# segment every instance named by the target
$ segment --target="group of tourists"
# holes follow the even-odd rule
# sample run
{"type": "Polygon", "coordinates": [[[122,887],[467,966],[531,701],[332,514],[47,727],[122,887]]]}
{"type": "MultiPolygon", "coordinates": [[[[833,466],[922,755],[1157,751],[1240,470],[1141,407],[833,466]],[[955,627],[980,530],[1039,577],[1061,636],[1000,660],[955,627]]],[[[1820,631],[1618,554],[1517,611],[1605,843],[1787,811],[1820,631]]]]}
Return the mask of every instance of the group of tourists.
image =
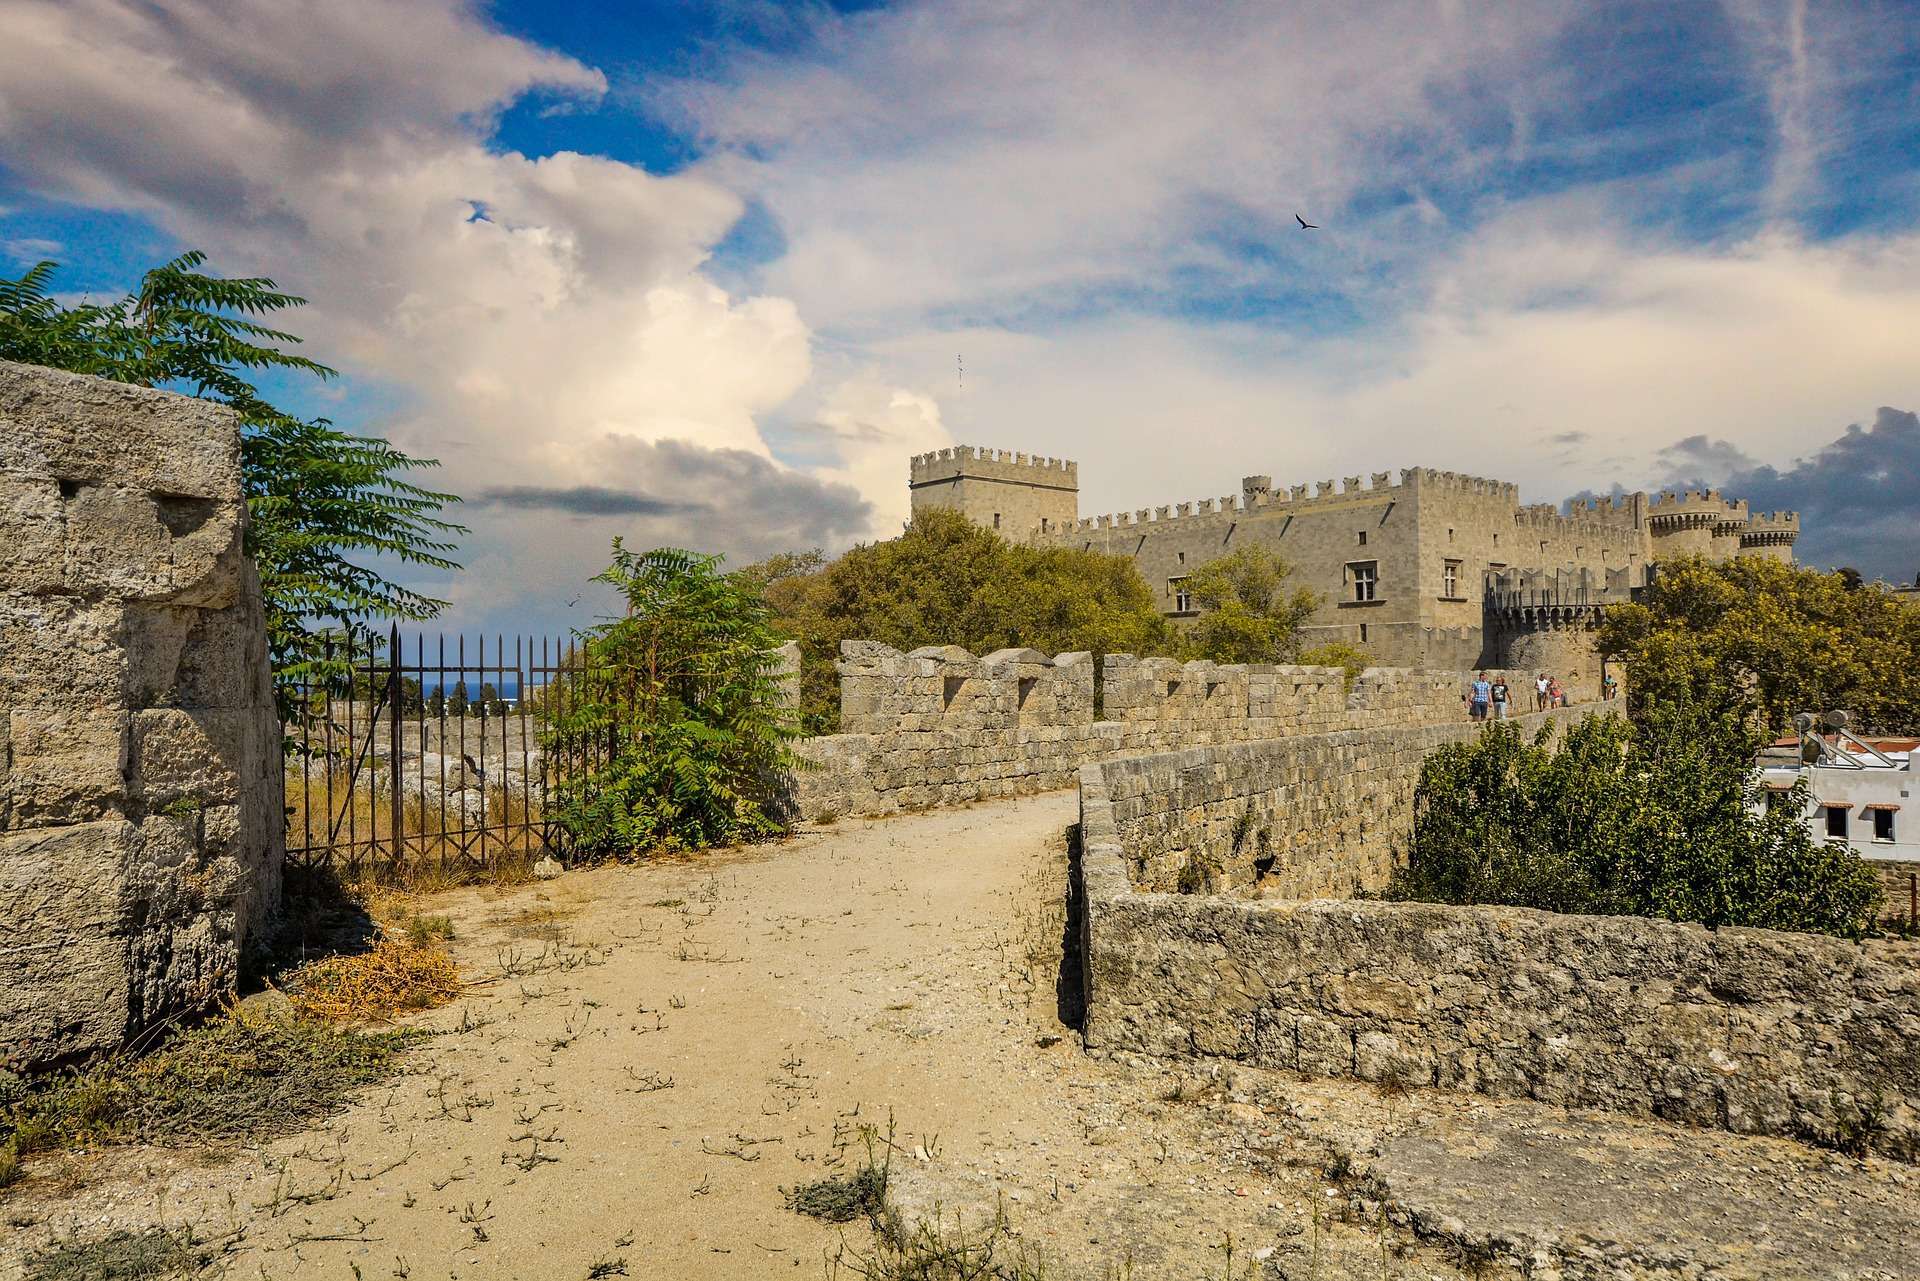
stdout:
{"type": "MultiPolygon", "coordinates": [[[[1463,698],[1467,705],[1470,718],[1476,721],[1508,718],[1513,700],[1512,691],[1504,676],[1497,673],[1489,680],[1487,672],[1477,672],[1463,698]]],[[[1568,698],[1557,677],[1543,671],[1537,675],[1535,682],[1535,709],[1541,711],[1568,705],[1568,698]]]]}

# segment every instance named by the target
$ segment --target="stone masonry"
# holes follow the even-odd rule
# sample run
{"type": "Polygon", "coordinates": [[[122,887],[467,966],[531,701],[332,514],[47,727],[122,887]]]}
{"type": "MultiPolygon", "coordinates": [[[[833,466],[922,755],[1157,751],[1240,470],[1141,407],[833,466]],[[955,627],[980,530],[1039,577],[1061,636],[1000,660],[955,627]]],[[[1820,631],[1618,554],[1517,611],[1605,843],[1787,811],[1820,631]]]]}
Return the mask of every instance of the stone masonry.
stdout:
{"type": "MultiPolygon", "coordinates": [[[[1102,769],[1116,825],[1129,857],[1132,883],[1141,890],[1222,893],[1280,899],[1339,898],[1381,890],[1404,857],[1413,826],[1413,796],[1424,758],[1438,746],[1476,737],[1479,725],[1457,719],[1439,724],[1386,726],[1298,736],[1222,749],[1207,747],[1107,762],[1102,769]]],[[[1529,735],[1545,722],[1566,720],[1588,709],[1565,708],[1516,718],[1522,733],[1529,735]]]]}
{"type": "Polygon", "coordinates": [[[269,679],[258,581],[241,545],[245,517],[238,423],[230,411],[197,399],[0,361],[0,820],[0,1064],[35,1066],[109,1049],[163,1017],[232,990],[249,941],[278,902],[282,839],[282,756],[269,679]]]}
{"type": "MultiPolygon", "coordinates": [[[[1284,902],[1162,890],[1179,861],[1160,816],[1181,814],[1198,829],[1197,847],[1218,849],[1251,799],[1272,803],[1263,820],[1296,831],[1285,811],[1315,816],[1368,797],[1347,794],[1350,765],[1415,772],[1432,727],[1343,732],[1337,744],[1233,744],[1158,758],[1091,764],[1081,770],[1080,940],[1089,1049],[1178,1059],[1213,1057],[1323,1077],[1430,1086],[1636,1114],[1747,1133],[1861,1144],[1908,1159],[1920,1154],[1920,945],[1685,924],[1641,918],[1572,916],[1521,909],[1326,899],[1284,902]],[[1251,761],[1281,766],[1271,779],[1251,761]]],[[[1354,869],[1341,868],[1315,847],[1300,862],[1306,875],[1276,884],[1304,894],[1377,884],[1383,866],[1361,837],[1354,869]]],[[[1223,883],[1259,873],[1223,857],[1223,883]]],[[[1376,806],[1410,793],[1397,787],[1370,794],[1376,806]]],[[[1406,819],[1374,809],[1370,821],[1399,827],[1406,819]]]]}
{"type": "Polygon", "coordinates": [[[1419,668],[1528,667],[1531,661],[1570,662],[1582,686],[1598,690],[1598,662],[1590,650],[1515,656],[1506,648],[1533,620],[1516,615],[1490,627],[1488,609],[1520,593],[1532,601],[1596,601],[1602,593],[1624,600],[1659,560],[1685,554],[1791,559],[1800,519],[1794,512],[1750,513],[1747,503],[1712,491],[1629,495],[1574,504],[1564,513],[1549,505],[1522,505],[1516,484],[1426,467],[1283,486],[1262,475],[1243,477],[1238,492],[1093,517],[1079,515],[1077,463],[1001,450],[956,446],[912,458],[909,479],[912,508],[951,507],[1015,540],[1123,555],[1136,563],[1164,613],[1175,618],[1192,617],[1196,607],[1182,586],[1195,568],[1248,545],[1270,549],[1294,564],[1297,580],[1324,601],[1303,632],[1309,645],[1340,639],[1362,645],[1383,665],[1419,668]]]}
{"type": "Polygon", "coordinates": [[[1101,663],[1097,688],[1092,655],[1009,649],[978,657],[956,646],[930,646],[904,654],[877,642],[843,641],[839,665],[843,733],[800,741],[796,748],[806,765],[794,775],[791,799],[802,818],[880,814],[1071,787],[1082,763],[1206,744],[1262,740],[1374,725],[1421,725],[1464,720],[1461,694],[1469,674],[1369,668],[1349,687],[1341,668],[1278,665],[1232,665],[1108,654],[1101,663]]]}

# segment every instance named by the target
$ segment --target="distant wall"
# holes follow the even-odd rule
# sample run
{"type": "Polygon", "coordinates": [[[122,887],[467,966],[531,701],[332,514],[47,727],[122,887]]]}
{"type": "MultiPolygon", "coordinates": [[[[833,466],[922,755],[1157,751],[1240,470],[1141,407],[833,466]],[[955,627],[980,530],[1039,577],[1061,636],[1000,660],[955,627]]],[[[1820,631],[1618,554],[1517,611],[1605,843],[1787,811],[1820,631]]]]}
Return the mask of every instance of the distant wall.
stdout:
{"type": "Polygon", "coordinates": [[[808,766],[793,776],[793,800],[801,817],[869,815],[1070,787],[1082,763],[1204,744],[1266,740],[1371,725],[1421,725],[1466,720],[1460,694],[1470,677],[1466,673],[1371,669],[1357,678],[1349,691],[1341,668],[1190,663],[1108,654],[1100,667],[1097,720],[1095,669],[1091,655],[1071,652],[1050,658],[1031,649],[1002,650],[979,658],[958,647],[928,647],[905,654],[875,642],[843,642],[840,665],[843,734],[801,741],[797,750],[808,766]]]}
{"type": "Polygon", "coordinates": [[[278,899],[283,842],[282,759],[270,685],[258,582],[241,545],[245,517],[238,424],[231,412],[201,400],[0,361],[0,808],[0,1062],[29,1066],[113,1047],[156,1020],[232,990],[245,946],[278,899]]]}
{"type": "MultiPolygon", "coordinates": [[[[1383,728],[1331,736],[1341,744],[1249,744],[1086,766],[1080,771],[1082,952],[1088,1048],[1169,1058],[1218,1057],[1317,1076],[1428,1085],[1612,1110],[1752,1133],[1859,1142],[1910,1159],[1920,1150],[1920,944],[1876,941],[1861,945],[1815,935],[1704,927],[1643,918],[1570,916],[1520,909],[1327,899],[1286,902],[1158,891],[1176,863],[1162,836],[1185,801],[1201,842],[1218,842],[1231,810],[1204,801],[1244,776],[1274,783],[1273,803],[1305,817],[1284,825],[1303,828],[1355,801],[1339,768],[1297,770],[1286,764],[1397,762],[1444,733],[1434,728],[1383,728]],[[1241,765],[1283,765],[1275,774],[1241,765]]],[[[1350,833],[1351,868],[1335,847],[1309,849],[1299,879],[1277,884],[1307,894],[1378,876],[1378,853],[1365,830],[1350,833]]],[[[1403,821],[1372,809],[1372,821],[1403,821]]]]}
{"type": "MultiPolygon", "coordinates": [[[[1480,731],[1471,721],[1421,725],[1390,725],[1108,761],[1101,768],[1115,824],[1129,860],[1128,875],[1138,889],[1160,892],[1182,891],[1292,899],[1347,896],[1384,889],[1395,866],[1403,862],[1412,828],[1414,792],[1426,755],[1442,744],[1467,740],[1480,731]]],[[[1524,733],[1575,714],[1574,708],[1517,717],[1524,733]]]]}

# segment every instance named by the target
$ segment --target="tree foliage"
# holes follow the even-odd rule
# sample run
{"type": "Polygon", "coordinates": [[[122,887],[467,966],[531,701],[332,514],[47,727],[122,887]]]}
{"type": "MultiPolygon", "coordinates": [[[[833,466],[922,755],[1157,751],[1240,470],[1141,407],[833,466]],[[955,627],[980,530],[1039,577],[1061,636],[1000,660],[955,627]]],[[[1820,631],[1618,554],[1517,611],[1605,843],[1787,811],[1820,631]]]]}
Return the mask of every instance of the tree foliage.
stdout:
{"type": "Polygon", "coordinates": [[[1805,783],[1788,793],[1766,793],[1758,784],[1753,755],[1759,744],[1737,710],[1683,703],[1650,703],[1635,722],[1595,714],[1572,726],[1556,751],[1547,726],[1529,743],[1511,723],[1491,723],[1476,741],[1444,746],[1426,757],[1417,791],[1415,825],[1408,866],[1397,874],[1388,896],[1458,904],[1494,903],[1573,913],[1652,916],[1716,926],[1741,925],[1857,936],[1870,926],[1882,891],[1870,869],[1848,847],[1815,840],[1802,820],[1810,802],[1805,783]]]}
{"type": "Polygon", "coordinates": [[[396,582],[380,566],[402,564],[450,571],[454,537],[466,531],[439,518],[454,496],[420,487],[404,478],[410,470],[437,466],[435,460],[410,457],[383,440],[340,432],[325,419],[301,419],[268,403],[252,380],[263,374],[306,374],[326,380],[336,371],[285,348],[300,344],[300,338],[261,319],[305,303],[264,277],[225,279],[202,273],[205,256],[195,250],[149,270],[135,291],[114,302],[65,304],[49,292],[56,264],[42,261],[17,279],[0,279],[0,357],[146,386],[173,389],[231,405],[241,418],[244,484],[249,508],[248,547],[260,571],[273,666],[283,697],[298,681],[343,679],[344,671],[324,671],[322,642],[315,626],[371,618],[425,619],[436,615],[444,603],[396,582]]]}
{"type": "Polygon", "coordinates": [[[1259,547],[1246,547],[1197,567],[1186,579],[1186,589],[1203,611],[1185,633],[1185,648],[1190,655],[1227,663],[1284,663],[1298,658],[1300,628],[1321,604],[1319,596],[1304,587],[1288,588],[1293,567],[1279,554],[1259,547]]]}
{"type": "Polygon", "coordinates": [[[767,583],[766,594],[779,627],[802,645],[802,703],[809,732],[828,732],[837,725],[838,689],[834,666],[841,640],[870,638],[904,651],[930,644],[956,644],[982,654],[1006,647],[1031,647],[1050,654],[1074,651],[1168,654],[1177,643],[1130,558],[1082,550],[1012,544],[950,509],[919,512],[898,539],[855,547],[829,564],[819,565],[817,553],[748,567],[743,573],[767,583]]]}
{"type": "Polygon", "coordinates": [[[1627,662],[1630,701],[1688,702],[1743,712],[1765,733],[1779,732],[1795,710],[1849,709],[1864,727],[1899,732],[1920,729],[1920,612],[1902,604],[1891,593],[1840,572],[1824,573],[1762,558],[1738,558],[1721,564],[1695,558],[1665,562],[1638,602],[1609,608],[1598,636],[1602,653],[1627,662]]]}
{"type": "Polygon", "coordinates": [[[798,734],[798,713],[784,705],[773,651],[780,643],[758,582],[749,575],[722,573],[720,559],[668,547],[636,554],[614,540],[612,565],[595,580],[613,585],[625,599],[627,614],[587,632],[579,674],[551,693],[543,708],[550,719],[546,749],[589,764],[561,784],[557,816],[584,854],[615,855],[658,849],[700,848],[773,834],[780,826],[772,801],[780,780],[793,761],[788,742],[798,734]]]}

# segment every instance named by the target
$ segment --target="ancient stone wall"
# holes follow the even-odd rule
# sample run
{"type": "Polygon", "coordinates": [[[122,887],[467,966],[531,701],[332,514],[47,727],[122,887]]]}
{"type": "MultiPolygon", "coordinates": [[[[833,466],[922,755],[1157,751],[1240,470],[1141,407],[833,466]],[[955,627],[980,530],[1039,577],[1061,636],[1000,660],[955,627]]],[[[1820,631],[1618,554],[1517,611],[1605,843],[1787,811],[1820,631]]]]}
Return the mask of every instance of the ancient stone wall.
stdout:
{"type": "MultiPolygon", "coordinates": [[[[1155,892],[1199,892],[1288,899],[1343,897],[1384,888],[1412,833],[1413,795],[1426,754],[1442,744],[1466,740],[1479,732],[1479,725],[1459,719],[1439,724],[1388,726],[1300,736],[1223,748],[1205,747],[1109,762],[1101,769],[1134,887],[1155,892]]],[[[1525,734],[1550,720],[1569,718],[1575,708],[1516,717],[1525,734]]]]}
{"type": "MultiPolygon", "coordinates": [[[[1819,936],[1704,927],[1642,918],[1568,916],[1522,909],[1328,900],[1282,902],[1141,890],[1129,872],[1154,861],[1129,846],[1128,826],[1151,832],[1125,794],[1130,779],[1169,780],[1152,760],[1088,765],[1081,772],[1081,940],[1088,1048],[1169,1058],[1216,1057],[1318,1076],[1435,1086],[1645,1115],[1744,1132],[1863,1144],[1909,1158],[1920,1152],[1920,943],[1854,943],[1819,936]]],[[[1232,769],[1234,758],[1265,755],[1273,744],[1191,752],[1182,777],[1232,769]]],[[[1367,751],[1392,751],[1433,731],[1383,729],[1335,737],[1375,740],[1367,751]]],[[[1275,793],[1278,804],[1309,806],[1338,779],[1326,776],[1275,793]]]]}
{"type": "Polygon", "coordinates": [[[1913,931],[1920,931],[1920,862],[1869,858],[1865,860],[1880,882],[1884,895],[1879,918],[1885,923],[1913,931]]]}
{"type": "Polygon", "coordinates": [[[0,802],[0,1063],[30,1066],[110,1048],[156,1020],[232,989],[247,944],[278,900],[283,831],[281,750],[269,679],[258,582],[242,547],[244,516],[238,423],[229,411],[196,399],[0,361],[0,802]]]}
{"type": "Polygon", "coordinates": [[[1049,656],[1019,648],[977,657],[958,647],[925,647],[905,654],[875,642],[844,642],[840,662],[843,734],[801,741],[797,750],[808,766],[795,773],[792,798],[801,818],[876,814],[1070,787],[1082,763],[1206,744],[1263,740],[1370,725],[1419,725],[1466,720],[1461,695],[1469,674],[1370,668],[1350,688],[1340,668],[1190,663],[1120,654],[1105,655],[1096,684],[1094,661],[1086,652],[1049,656]]]}

